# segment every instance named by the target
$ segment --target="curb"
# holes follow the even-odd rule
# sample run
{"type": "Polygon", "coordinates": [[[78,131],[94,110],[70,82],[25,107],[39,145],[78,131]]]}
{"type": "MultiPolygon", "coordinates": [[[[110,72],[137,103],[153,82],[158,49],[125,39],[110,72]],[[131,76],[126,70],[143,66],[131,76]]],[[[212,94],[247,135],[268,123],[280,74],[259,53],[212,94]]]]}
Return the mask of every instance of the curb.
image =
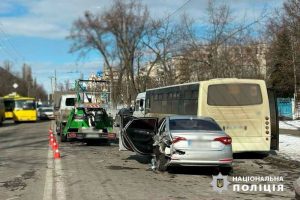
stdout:
{"type": "Polygon", "coordinates": [[[296,200],[300,200],[300,178],[299,178],[294,182],[295,196],[296,200]]]}

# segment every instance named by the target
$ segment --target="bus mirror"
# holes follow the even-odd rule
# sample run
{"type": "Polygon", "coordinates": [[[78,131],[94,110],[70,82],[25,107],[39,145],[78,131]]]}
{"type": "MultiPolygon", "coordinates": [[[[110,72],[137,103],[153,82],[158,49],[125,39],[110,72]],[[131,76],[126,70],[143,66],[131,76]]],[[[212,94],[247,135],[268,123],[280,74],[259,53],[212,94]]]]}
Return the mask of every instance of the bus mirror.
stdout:
{"type": "Polygon", "coordinates": [[[144,108],[142,107],[141,106],[139,110],[141,111],[144,111],[144,108]]]}

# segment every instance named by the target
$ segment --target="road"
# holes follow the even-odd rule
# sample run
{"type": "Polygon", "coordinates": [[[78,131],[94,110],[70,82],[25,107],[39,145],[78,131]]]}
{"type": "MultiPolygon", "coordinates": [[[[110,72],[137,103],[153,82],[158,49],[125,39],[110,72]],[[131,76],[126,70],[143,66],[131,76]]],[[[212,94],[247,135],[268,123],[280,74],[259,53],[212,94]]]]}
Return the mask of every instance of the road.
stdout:
{"type": "Polygon", "coordinates": [[[231,186],[220,194],[211,188],[212,175],[217,173],[213,168],[177,168],[165,173],[153,172],[149,166],[150,158],[139,156],[134,153],[126,151],[119,151],[118,144],[100,144],[88,145],[84,143],[72,142],[60,144],[61,159],[53,161],[51,149],[48,148],[48,130],[51,122],[44,122],[15,124],[5,123],[4,127],[0,127],[0,199],[6,200],[19,199],[25,200],[68,199],[76,200],[89,199],[131,199],[216,199],[290,199],[294,198],[293,181],[300,176],[299,171],[300,164],[274,155],[270,155],[263,158],[256,154],[242,154],[235,157],[233,174],[228,178],[232,182],[232,176],[283,176],[284,192],[265,192],[233,191],[231,186]]]}

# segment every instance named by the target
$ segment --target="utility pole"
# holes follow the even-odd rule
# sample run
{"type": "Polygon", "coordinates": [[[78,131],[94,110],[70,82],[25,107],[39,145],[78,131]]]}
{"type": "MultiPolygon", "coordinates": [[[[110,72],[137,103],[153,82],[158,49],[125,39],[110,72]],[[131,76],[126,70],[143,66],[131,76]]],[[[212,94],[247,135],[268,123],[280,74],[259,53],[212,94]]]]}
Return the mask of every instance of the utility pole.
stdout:
{"type": "MultiPolygon", "coordinates": [[[[54,90],[52,90],[52,94],[55,92],[53,91],[57,91],[57,81],[56,70],[53,72],[55,72],[54,77],[54,90]]],[[[52,80],[51,79],[51,81],[52,81],[52,80]]],[[[52,85],[52,84],[51,83],[51,85],[52,85]]]]}

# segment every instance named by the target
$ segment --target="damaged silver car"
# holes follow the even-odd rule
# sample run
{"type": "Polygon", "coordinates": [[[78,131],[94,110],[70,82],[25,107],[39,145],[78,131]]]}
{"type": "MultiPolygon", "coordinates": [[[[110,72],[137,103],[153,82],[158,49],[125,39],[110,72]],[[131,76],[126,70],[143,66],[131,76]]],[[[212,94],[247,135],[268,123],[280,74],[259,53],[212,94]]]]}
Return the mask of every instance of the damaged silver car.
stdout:
{"type": "Polygon", "coordinates": [[[122,136],[122,140],[125,147],[130,150],[143,155],[153,155],[152,163],[155,169],[162,171],[166,170],[170,166],[214,166],[221,167],[227,172],[231,170],[233,158],[232,153],[231,139],[219,126],[212,118],[206,117],[184,116],[172,116],[170,117],[165,117],[158,122],[158,118],[136,118],[130,121],[125,127],[122,136]]]}

